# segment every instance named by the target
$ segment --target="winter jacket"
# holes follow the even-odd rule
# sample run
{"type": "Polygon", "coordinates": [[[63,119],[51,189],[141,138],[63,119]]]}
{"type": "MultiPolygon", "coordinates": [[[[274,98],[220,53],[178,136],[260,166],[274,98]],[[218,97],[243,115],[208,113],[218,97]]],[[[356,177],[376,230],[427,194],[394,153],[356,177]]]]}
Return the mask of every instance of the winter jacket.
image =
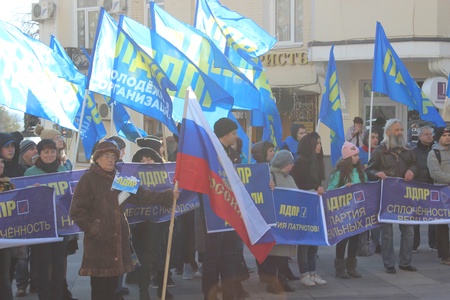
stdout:
{"type": "MultiPolygon", "coordinates": [[[[289,188],[298,189],[293,178],[288,174],[284,172],[280,169],[272,166],[270,169],[272,179],[277,187],[282,187],[289,188]]],[[[290,257],[296,255],[296,246],[294,245],[276,244],[272,249],[269,255],[273,256],[277,256],[290,257]]]]}
{"type": "Polygon", "coordinates": [[[12,160],[8,161],[4,159],[4,162],[5,168],[3,176],[9,177],[10,178],[19,177],[23,176],[26,168],[19,164],[19,154],[20,156],[19,144],[15,139],[13,135],[9,134],[10,133],[1,132],[0,135],[0,148],[4,146],[7,142],[12,141],[14,141],[13,142],[15,146],[15,152],[12,160]]]}
{"type": "Polygon", "coordinates": [[[379,144],[372,153],[372,154],[366,170],[369,180],[377,180],[379,179],[376,175],[377,172],[382,171],[389,177],[397,177],[404,178],[405,174],[407,170],[411,170],[415,175],[418,171],[415,157],[413,152],[409,149],[402,147],[388,149],[384,143],[379,144]]]}
{"type": "MultiPolygon", "coordinates": [[[[111,189],[114,177],[114,172],[106,172],[96,164],[92,164],[89,170],[79,180],[74,193],[70,209],[70,216],[84,233],[84,249],[81,267],[79,271],[80,276],[109,277],[117,276],[133,270],[129,238],[129,225],[124,214],[125,210],[123,205],[119,206],[118,199],[119,191],[111,189]]],[[[131,194],[127,201],[137,204],[159,204],[167,206],[172,205],[173,192],[169,190],[158,192],[140,187],[136,194],[131,194]]]]}
{"type": "Polygon", "coordinates": [[[434,144],[426,145],[422,144],[419,140],[412,150],[414,152],[417,164],[418,170],[417,174],[415,174],[414,179],[414,180],[425,183],[429,183],[432,184],[433,180],[431,176],[430,175],[427,164],[427,160],[428,154],[432,148],[434,144]]]}
{"type": "MultiPolygon", "coordinates": [[[[34,175],[49,174],[36,166],[33,166],[31,167],[25,171],[24,176],[30,176],[34,175]]],[[[68,170],[63,166],[59,166],[57,170],[57,172],[65,172],[68,170]]]]}
{"type": "MultiPolygon", "coordinates": [[[[340,171],[340,170],[337,171],[332,173],[330,177],[329,183],[327,189],[328,190],[336,189],[339,188],[338,183],[339,185],[340,171]]],[[[361,183],[358,172],[356,168],[353,168],[352,171],[351,177],[351,181],[350,181],[352,184],[361,183]]],[[[365,173],[364,176],[367,182],[367,176],[365,173]]]]}
{"type": "Polygon", "coordinates": [[[318,154],[315,153],[316,145],[319,135],[315,132],[309,133],[300,140],[297,152],[299,156],[295,161],[292,169],[290,173],[299,189],[306,190],[317,190],[321,184],[324,177],[323,150],[318,154]]]}
{"type": "Polygon", "coordinates": [[[430,174],[430,176],[434,179],[436,183],[445,184],[450,184],[450,148],[447,148],[438,143],[433,146],[432,150],[428,154],[427,160],[427,164],[430,174]],[[439,151],[441,159],[441,163],[436,156],[435,149],[439,151]]]}

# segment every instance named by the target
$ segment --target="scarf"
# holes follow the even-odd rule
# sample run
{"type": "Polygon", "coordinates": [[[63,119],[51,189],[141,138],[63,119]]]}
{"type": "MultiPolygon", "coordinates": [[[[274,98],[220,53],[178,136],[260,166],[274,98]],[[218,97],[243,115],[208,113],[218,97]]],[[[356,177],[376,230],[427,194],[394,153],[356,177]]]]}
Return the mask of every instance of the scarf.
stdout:
{"type": "Polygon", "coordinates": [[[57,159],[54,161],[50,163],[44,163],[41,158],[42,157],[38,157],[36,160],[35,165],[37,167],[44,171],[46,173],[54,173],[58,172],[58,169],[60,165],[60,161],[57,159]]]}

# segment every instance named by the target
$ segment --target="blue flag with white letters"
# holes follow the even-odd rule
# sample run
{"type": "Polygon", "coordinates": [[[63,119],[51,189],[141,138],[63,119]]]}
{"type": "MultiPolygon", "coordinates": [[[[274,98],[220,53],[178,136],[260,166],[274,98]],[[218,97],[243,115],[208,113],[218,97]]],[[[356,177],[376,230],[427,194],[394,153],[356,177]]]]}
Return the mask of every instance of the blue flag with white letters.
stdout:
{"type": "Polygon", "coordinates": [[[425,95],[412,77],[403,63],[389,42],[381,24],[377,21],[376,30],[373,71],[372,78],[372,91],[379,92],[388,95],[394,101],[404,104],[413,109],[418,111],[422,120],[430,122],[439,127],[447,126],[446,125],[439,113],[432,103],[425,95]]]}
{"type": "MultiPolygon", "coordinates": [[[[96,142],[102,139],[106,134],[105,128],[97,109],[94,97],[94,93],[89,91],[89,92],[86,96],[86,102],[85,102],[81,128],[79,132],[81,140],[84,150],[86,159],[90,159],[92,152],[92,150],[96,142]]],[[[50,48],[56,52],[75,68],[76,68],[69,56],[54,35],[51,35],[50,48]]],[[[83,106],[82,106],[84,99],[84,92],[79,91],[78,96],[78,100],[80,104],[76,117],[74,120],[73,125],[77,128],[79,128],[81,115],[83,106]]],[[[90,57],[86,58],[90,61],[90,57]]]]}
{"type": "Polygon", "coordinates": [[[65,128],[78,130],[72,125],[79,107],[78,94],[85,92],[85,81],[84,76],[57,53],[41,42],[30,37],[11,24],[0,20],[0,71],[2,75],[0,81],[0,104],[25,113],[49,120],[65,128]]]}
{"type": "Polygon", "coordinates": [[[333,50],[334,50],[334,44],[330,50],[328,66],[324,85],[325,87],[325,91],[322,97],[321,105],[318,119],[330,129],[330,140],[332,165],[335,166],[341,155],[341,148],[345,141],[345,136],[343,126],[340,95],[338,78],[333,50]]]}
{"type": "Polygon", "coordinates": [[[148,116],[158,120],[167,126],[170,131],[177,133],[176,125],[172,117],[172,102],[166,89],[176,90],[176,88],[156,62],[131,39],[126,33],[119,29],[117,23],[102,8],[99,16],[99,20],[90,69],[89,89],[93,91],[109,97],[120,103],[148,116]]]}
{"type": "Polygon", "coordinates": [[[178,90],[171,93],[173,97],[174,108],[173,117],[176,121],[182,121],[184,102],[187,88],[191,86],[208,121],[212,126],[220,117],[227,117],[233,105],[233,97],[228,93],[216,82],[207,75],[199,68],[182,52],[154,31],[125,16],[121,16],[120,27],[158,63],[170,79],[177,86],[178,90]]]}
{"type": "Polygon", "coordinates": [[[150,10],[152,22],[152,28],[160,35],[181,51],[205,73],[223,87],[228,93],[234,97],[234,106],[238,106],[244,109],[259,109],[259,95],[258,91],[251,81],[234,65],[230,61],[204,33],[193,27],[178,20],[166,12],[153,2],[150,2],[150,10]]]}

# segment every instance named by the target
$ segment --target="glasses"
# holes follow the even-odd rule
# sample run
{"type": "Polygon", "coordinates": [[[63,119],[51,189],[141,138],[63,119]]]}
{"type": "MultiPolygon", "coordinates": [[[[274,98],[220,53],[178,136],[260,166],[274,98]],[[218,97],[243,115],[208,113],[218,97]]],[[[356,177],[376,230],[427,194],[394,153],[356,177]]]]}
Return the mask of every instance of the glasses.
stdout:
{"type": "Polygon", "coordinates": [[[108,159],[117,160],[117,156],[110,154],[103,154],[102,156],[103,158],[108,159]]]}
{"type": "Polygon", "coordinates": [[[59,140],[63,140],[64,139],[60,136],[56,136],[52,139],[55,141],[59,140]]]}

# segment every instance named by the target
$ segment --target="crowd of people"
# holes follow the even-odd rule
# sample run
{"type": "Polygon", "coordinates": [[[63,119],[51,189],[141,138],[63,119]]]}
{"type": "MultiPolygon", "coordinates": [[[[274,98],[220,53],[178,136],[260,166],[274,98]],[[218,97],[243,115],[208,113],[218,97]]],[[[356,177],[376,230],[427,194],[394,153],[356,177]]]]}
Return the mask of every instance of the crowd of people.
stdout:
{"type": "MultiPolygon", "coordinates": [[[[83,254],[79,274],[90,277],[91,299],[120,299],[129,292],[123,285],[125,273],[127,283],[138,283],[140,300],[150,300],[149,286],[156,285],[159,298],[164,292],[166,299],[175,299],[167,290],[163,291],[164,273],[169,227],[168,222],[154,223],[150,221],[129,225],[124,213],[123,201],[143,205],[156,204],[168,207],[179,197],[179,190],[154,191],[141,185],[135,195],[110,189],[116,173],[116,164],[123,159],[126,144],[118,136],[112,136],[97,144],[94,149],[89,170],[81,177],[74,192],[70,209],[70,216],[83,232],[83,254]],[[134,250],[140,264],[136,269],[132,254],[134,250]]],[[[259,141],[252,146],[251,153],[255,163],[269,163],[270,179],[269,188],[280,187],[308,190],[321,195],[326,191],[369,181],[383,180],[388,177],[397,177],[427,183],[450,184],[450,128],[425,126],[418,129],[418,143],[407,144],[404,138],[404,127],[400,120],[388,119],[382,132],[379,128],[365,129],[361,118],[355,117],[341,150],[341,159],[328,177],[326,173],[321,138],[317,132],[308,132],[304,125],[296,123],[291,126],[290,134],[278,151],[270,141],[259,141]]],[[[202,277],[202,290],[205,300],[216,300],[221,292],[223,300],[245,299],[250,296],[241,283],[249,278],[249,271],[243,255],[244,244],[235,231],[207,233],[202,199],[200,194],[200,208],[183,215],[176,220],[170,268],[187,280],[193,279],[195,275],[202,277]]],[[[66,280],[67,256],[78,250],[78,235],[69,235],[59,242],[12,248],[0,249],[0,279],[1,299],[13,299],[12,278],[17,282],[16,297],[26,296],[27,288],[42,300],[70,300],[77,299],[68,289],[66,280]]],[[[0,133],[0,192],[15,189],[9,178],[67,171],[72,169],[71,163],[65,156],[65,143],[59,131],[38,125],[35,132],[41,139],[37,144],[29,139],[24,139],[17,133],[0,133]]],[[[306,287],[327,284],[316,272],[319,247],[310,245],[288,245],[276,244],[263,263],[257,263],[259,280],[267,284],[266,292],[273,294],[281,294],[295,291],[288,281],[297,280],[306,287]],[[291,257],[297,257],[298,270],[292,271],[288,264],[291,257]]],[[[399,259],[394,255],[393,224],[382,224],[377,230],[373,230],[372,237],[378,244],[386,274],[395,274],[397,264],[400,269],[413,272],[418,270],[412,264],[412,255],[420,244],[419,225],[400,224],[401,238],[399,259]]],[[[335,276],[340,279],[361,278],[364,274],[358,273],[356,255],[359,236],[354,235],[339,242],[335,248],[335,276]]],[[[223,117],[214,124],[214,131],[232,163],[241,163],[241,154],[232,147],[237,144],[237,123],[223,117]]],[[[132,162],[149,164],[164,163],[164,149],[161,139],[154,135],[136,140],[140,149],[133,154],[132,162]]],[[[442,264],[450,265],[449,234],[448,224],[440,225],[428,225],[428,240],[430,248],[436,250],[442,264]]],[[[166,279],[169,284],[172,280],[170,271],[166,279]]]]}

